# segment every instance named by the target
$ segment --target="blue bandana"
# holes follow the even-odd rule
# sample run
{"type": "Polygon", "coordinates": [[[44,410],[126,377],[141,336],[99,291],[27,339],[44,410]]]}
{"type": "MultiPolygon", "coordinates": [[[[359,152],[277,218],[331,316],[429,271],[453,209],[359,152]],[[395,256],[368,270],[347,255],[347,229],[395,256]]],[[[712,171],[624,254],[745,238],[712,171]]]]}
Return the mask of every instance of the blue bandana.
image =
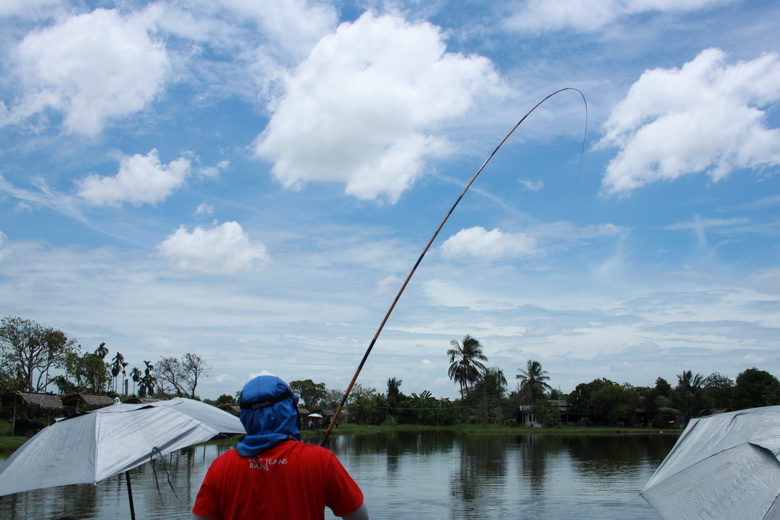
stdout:
{"type": "Polygon", "coordinates": [[[245,385],[239,399],[241,410],[240,420],[248,434],[237,444],[237,450],[240,455],[247,457],[253,456],[272,447],[282,441],[290,439],[301,440],[297,407],[298,397],[294,395],[287,384],[276,376],[259,376],[245,385]]]}

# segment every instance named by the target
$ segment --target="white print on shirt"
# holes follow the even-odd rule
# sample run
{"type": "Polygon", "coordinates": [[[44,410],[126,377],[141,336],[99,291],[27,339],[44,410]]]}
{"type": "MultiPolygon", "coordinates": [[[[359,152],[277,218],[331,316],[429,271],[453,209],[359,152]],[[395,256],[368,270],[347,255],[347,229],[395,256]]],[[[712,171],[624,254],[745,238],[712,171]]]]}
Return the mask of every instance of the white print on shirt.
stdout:
{"type": "Polygon", "coordinates": [[[276,465],[285,465],[288,463],[287,459],[271,459],[255,458],[253,459],[249,459],[249,465],[250,469],[259,469],[265,471],[269,471],[270,467],[276,465]]]}

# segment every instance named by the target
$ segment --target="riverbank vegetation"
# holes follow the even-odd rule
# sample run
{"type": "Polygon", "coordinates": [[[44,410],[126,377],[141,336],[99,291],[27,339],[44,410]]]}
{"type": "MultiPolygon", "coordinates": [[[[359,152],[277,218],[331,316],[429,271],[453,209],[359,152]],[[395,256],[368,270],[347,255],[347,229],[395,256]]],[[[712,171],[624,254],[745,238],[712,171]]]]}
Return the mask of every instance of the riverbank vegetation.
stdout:
{"type": "MultiPolygon", "coordinates": [[[[683,369],[674,385],[659,377],[653,387],[639,387],[602,378],[578,384],[568,395],[551,387],[549,375],[538,360],[530,360],[512,375],[497,367],[491,366],[480,341],[468,334],[460,340],[451,340],[449,349],[442,352],[450,361],[448,375],[459,391],[458,399],[438,398],[427,390],[406,395],[403,391],[403,379],[392,376],[381,390],[356,383],[349,393],[339,425],[349,429],[358,428],[444,428],[474,431],[526,430],[536,433],[575,433],[577,428],[605,428],[615,431],[666,431],[672,428],[681,428],[693,417],[724,411],[780,404],[780,381],[770,373],[754,368],[743,371],[733,380],[716,372],[706,376],[683,369]]],[[[197,398],[196,390],[201,379],[209,374],[209,364],[196,354],[188,353],[180,359],[165,357],[154,363],[144,359],[144,368],[128,369],[129,363],[119,351],[112,356],[104,341],[93,351],[84,349],[62,332],[21,318],[8,316],[0,324],[0,394],[9,395],[15,391],[36,393],[57,390],[60,395],[80,393],[121,398],[168,398],[178,396],[197,398]]],[[[318,430],[331,418],[343,399],[344,390],[326,388],[325,383],[303,379],[290,382],[291,389],[299,396],[304,429],[318,430]]],[[[236,405],[236,393],[207,402],[228,409],[236,405]]],[[[13,414],[6,405],[4,414],[10,419],[13,414]]],[[[34,418],[28,409],[28,419],[34,418]]]]}

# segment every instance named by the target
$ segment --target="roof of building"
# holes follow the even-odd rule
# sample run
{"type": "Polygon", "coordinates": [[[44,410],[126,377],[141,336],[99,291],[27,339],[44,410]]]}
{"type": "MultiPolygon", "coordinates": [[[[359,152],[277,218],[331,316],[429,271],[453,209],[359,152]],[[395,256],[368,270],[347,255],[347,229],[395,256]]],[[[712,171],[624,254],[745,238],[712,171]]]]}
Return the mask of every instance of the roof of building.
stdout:
{"type": "Polygon", "coordinates": [[[35,407],[48,410],[56,410],[63,409],[63,404],[61,399],[57,394],[43,393],[35,393],[16,391],[5,395],[3,400],[18,402],[24,406],[35,407]]]}

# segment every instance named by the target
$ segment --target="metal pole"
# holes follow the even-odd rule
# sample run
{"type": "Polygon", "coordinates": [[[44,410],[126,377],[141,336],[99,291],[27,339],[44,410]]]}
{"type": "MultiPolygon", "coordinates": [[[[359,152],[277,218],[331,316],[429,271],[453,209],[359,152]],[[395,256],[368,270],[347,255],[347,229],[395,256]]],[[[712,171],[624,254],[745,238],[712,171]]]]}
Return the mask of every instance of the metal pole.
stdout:
{"type": "Polygon", "coordinates": [[[133,498],[132,491],[130,476],[130,472],[128,469],[125,473],[127,489],[128,493],[129,504],[130,506],[131,520],[135,520],[135,514],[133,498]]]}

